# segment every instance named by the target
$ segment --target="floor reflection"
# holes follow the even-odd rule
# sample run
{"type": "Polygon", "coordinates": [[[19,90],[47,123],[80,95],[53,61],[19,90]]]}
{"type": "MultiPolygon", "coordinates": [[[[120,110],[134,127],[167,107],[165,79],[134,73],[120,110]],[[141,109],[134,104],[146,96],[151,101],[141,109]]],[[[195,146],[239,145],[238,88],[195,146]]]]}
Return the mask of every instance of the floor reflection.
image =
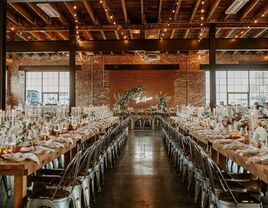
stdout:
{"type": "Polygon", "coordinates": [[[193,198],[186,192],[184,187],[180,184],[180,180],[177,175],[175,170],[171,166],[165,151],[163,143],[160,137],[160,133],[156,131],[130,131],[130,137],[126,149],[123,153],[115,168],[108,173],[105,180],[105,186],[97,203],[97,207],[104,208],[116,208],[120,207],[137,208],[161,208],[165,207],[172,208],[179,207],[188,208],[196,207],[193,203],[193,198]]]}

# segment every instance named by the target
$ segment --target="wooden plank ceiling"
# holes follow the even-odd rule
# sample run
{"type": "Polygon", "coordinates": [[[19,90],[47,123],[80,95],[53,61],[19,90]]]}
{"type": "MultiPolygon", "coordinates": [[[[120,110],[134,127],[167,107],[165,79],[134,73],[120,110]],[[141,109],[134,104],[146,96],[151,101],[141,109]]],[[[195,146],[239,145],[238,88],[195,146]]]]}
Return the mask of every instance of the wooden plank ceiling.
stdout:
{"type": "Polygon", "coordinates": [[[231,15],[225,15],[226,9],[231,5],[234,0],[95,0],[65,1],[48,1],[50,5],[57,11],[60,17],[56,18],[51,18],[41,9],[37,5],[36,1],[30,0],[15,1],[10,0],[8,4],[8,40],[40,41],[45,40],[68,40],[68,23],[75,24],[79,40],[108,40],[131,39],[165,39],[188,38],[208,38],[208,31],[207,24],[213,22],[223,26],[217,28],[216,38],[268,38],[268,0],[250,0],[246,4],[237,14],[231,15]]]}

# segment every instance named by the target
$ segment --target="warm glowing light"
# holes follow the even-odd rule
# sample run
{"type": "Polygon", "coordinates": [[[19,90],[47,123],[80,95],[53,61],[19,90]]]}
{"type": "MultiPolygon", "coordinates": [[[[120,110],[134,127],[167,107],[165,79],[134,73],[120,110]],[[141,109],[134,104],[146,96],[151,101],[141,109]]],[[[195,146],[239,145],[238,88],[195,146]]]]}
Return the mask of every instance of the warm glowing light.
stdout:
{"type": "Polygon", "coordinates": [[[165,32],[168,30],[165,28],[164,31],[165,32]]]}
{"type": "Polygon", "coordinates": [[[73,8],[75,11],[77,8],[77,6],[75,4],[73,8]]]}

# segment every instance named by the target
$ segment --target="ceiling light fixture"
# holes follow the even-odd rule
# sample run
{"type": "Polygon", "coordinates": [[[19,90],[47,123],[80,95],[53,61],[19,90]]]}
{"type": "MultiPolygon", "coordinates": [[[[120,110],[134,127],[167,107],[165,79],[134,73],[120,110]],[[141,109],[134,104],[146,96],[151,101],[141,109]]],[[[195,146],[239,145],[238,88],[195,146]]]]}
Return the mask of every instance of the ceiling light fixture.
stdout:
{"type": "Polygon", "coordinates": [[[237,14],[238,11],[242,9],[241,8],[250,0],[235,0],[229,7],[225,12],[225,14],[237,14]]]}
{"type": "Polygon", "coordinates": [[[59,18],[60,16],[60,14],[48,3],[37,3],[36,5],[50,17],[53,18],[59,18]]]}

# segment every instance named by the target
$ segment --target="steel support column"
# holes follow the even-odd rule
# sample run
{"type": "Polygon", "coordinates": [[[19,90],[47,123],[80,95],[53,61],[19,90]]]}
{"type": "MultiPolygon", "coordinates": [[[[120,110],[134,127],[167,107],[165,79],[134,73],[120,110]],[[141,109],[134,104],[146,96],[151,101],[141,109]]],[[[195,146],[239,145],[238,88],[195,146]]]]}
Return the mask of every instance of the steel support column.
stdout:
{"type": "Polygon", "coordinates": [[[216,107],[216,70],[216,40],[215,42],[216,27],[214,23],[210,24],[209,33],[209,62],[210,70],[209,68],[210,80],[210,108],[212,109],[216,107]]]}
{"type": "Polygon", "coordinates": [[[3,110],[5,110],[6,102],[6,26],[7,8],[7,4],[6,0],[0,0],[0,108],[3,110]]]}
{"type": "Polygon", "coordinates": [[[73,24],[70,24],[69,29],[69,61],[70,79],[70,107],[74,107],[75,105],[76,100],[75,89],[75,81],[76,71],[75,73],[76,65],[76,56],[75,58],[76,52],[76,35],[75,28],[73,24]]]}

